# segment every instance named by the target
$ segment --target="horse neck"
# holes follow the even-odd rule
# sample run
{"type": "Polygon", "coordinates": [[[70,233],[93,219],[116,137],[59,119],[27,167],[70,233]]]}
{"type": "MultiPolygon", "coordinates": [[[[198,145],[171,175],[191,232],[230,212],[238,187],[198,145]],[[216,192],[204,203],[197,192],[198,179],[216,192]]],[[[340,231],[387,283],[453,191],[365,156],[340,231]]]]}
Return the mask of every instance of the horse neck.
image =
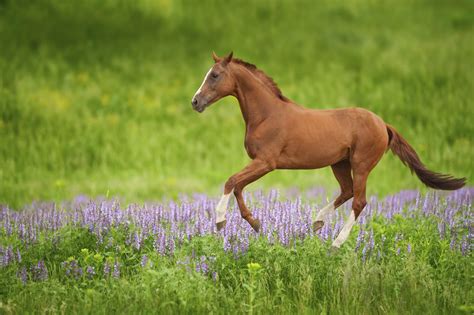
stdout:
{"type": "Polygon", "coordinates": [[[281,101],[264,83],[257,78],[248,70],[237,65],[234,73],[236,81],[236,88],[234,96],[238,99],[242,114],[247,126],[248,127],[257,125],[271,115],[280,109],[281,101]]]}

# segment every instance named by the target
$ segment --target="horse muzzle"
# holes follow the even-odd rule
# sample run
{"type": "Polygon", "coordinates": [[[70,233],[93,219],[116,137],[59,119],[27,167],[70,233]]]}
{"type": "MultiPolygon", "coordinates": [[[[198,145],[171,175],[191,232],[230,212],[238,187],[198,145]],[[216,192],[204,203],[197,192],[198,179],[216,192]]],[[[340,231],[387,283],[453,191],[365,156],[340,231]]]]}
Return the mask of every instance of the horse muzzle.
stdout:
{"type": "Polygon", "coordinates": [[[205,102],[200,101],[196,95],[192,100],[191,102],[192,106],[193,109],[198,112],[201,113],[205,110],[207,103],[205,102]]]}

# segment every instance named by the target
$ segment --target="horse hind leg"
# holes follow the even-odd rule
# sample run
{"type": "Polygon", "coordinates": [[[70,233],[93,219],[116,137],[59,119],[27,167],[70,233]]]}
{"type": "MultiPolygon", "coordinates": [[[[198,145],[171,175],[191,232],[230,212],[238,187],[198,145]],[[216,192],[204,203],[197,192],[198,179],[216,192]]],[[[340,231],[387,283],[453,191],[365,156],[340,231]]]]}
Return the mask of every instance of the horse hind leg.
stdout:
{"type": "Polygon", "coordinates": [[[323,227],[329,213],[337,208],[343,204],[348,200],[353,197],[353,184],[351,172],[351,165],[349,160],[343,160],[331,166],[334,175],[339,183],[341,192],[337,198],[322,209],[320,211],[317,216],[313,222],[313,229],[315,232],[323,227]]]}
{"type": "Polygon", "coordinates": [[[359,150],[355,151],[351,159],[351,163],[353,174],[353,191],[354,197],[352,205],[352,210],[349,218],[346,222],[342,230],[332,244],[333,247],[338,248],[346,241],[354,224],[366,205],[366,186],[368,177],[371,170],[375,167],[382,157],[386,148],[386,139],[378,142],[372,142],[360,143],[358,146],[359,150]]]}
{"type": "Polygon", "coordinates": [[[228,206],[230,195],[231,197],[232,190],[226,194],[224,193],[221,198],[216,207],[216,223],[217,229],[218,231],[222,229],[225,226],[226,222],[225,216],[227,207],[228,206]]]}
{"type": "Polygon", "coordinates": [[[351,163],[353,171],[353,189],[354,199],[352,205],[352,210],[349,217],[340,233],[334,241],[332,245],[333,247],[338,248],[346,241],[354,224],[366,205],[366,186],[368,177],[371,170],[375,167],[382,157],[386,148],[386,143],[382,141],[378,143],[364,146],[361,146],[359,150],[352,155],[351,163]]]}
{"type": "Polygon", "coordinates": [[[344,225],[341,231],[337,237],[332,244],[333,247],[339,248],[347,239],[353,226],[355,223],[358,217],[366,205],[366,183],[368,176],[369,172],[365,172],[361,173],[354,172],[354,199],[352,205],[352,210],[348,219],[344,225]]]}

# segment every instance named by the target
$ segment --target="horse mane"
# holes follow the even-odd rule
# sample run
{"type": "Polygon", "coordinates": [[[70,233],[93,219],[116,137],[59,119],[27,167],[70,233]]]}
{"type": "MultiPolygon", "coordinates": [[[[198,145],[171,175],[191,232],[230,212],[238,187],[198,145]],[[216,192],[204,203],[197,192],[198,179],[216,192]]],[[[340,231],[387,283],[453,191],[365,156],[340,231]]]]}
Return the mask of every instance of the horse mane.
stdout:
{"type": "Polygon", "coordinates": [[[233,58],[231,62],[238,64],[243,66],[250,71],[266,85],[278,98],[284,101],[290,101],[288,98],[283,95],[280,89],[273,79],[266,74],[261,70],[256,67],[255,65],[238,58],[233,58]]]}

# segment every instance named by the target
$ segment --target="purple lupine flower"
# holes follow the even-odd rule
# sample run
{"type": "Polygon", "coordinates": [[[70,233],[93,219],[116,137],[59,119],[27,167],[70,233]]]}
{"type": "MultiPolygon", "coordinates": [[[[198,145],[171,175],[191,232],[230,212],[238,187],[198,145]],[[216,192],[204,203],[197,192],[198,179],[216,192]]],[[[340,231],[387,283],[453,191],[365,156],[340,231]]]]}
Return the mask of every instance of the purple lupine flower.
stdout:
{"type": "Polygon", "coordinates": [[[141,238],[139,234],[137,233],[139,232],[135,232],[134,235],[134,246],[136,250],[140,250],[141,244],[141,238]]]}
{"type": "Polygon", "coordinates": [[[16,254],[16,258],[18,263],[21,263],[22,259],[22,257],[19,249],[17,249],[16,254]]]}
{"type": "Polygon", "coordinates": [[[455,248],[456,244],[456,236],[454,235],[451,240],[450,245],[450,249],[453,250],[455,248]]]}
{"type": "Polygon", "coordinates": [[[120,276],[120,265],[118,261],[116,260],[113,267],[113,271],[112,276],[115,278],[119,278],[120,276]]]}
{"type": "Polygon", "coordinates": [[[48,271],[43,260],[39,260],[37,264],[34,266],[33,267],[33,274],[34,280],[39,281],[46,281],[48,278],[48,271]]]}
{"type": "Polygon", "coordinates": [[[439,234],[441,239],[444,239],[445,235],[445,231],[446,227],[444,222],[440,222],[439,224],[438,222],[438,228],[439,234]]]}
{"type": "Polygon", "coordinates": [[[104,270],[103,271],[105,275],[109,275],[110,273],[110,266],[108,262],[105,262],[104,266],[104,270]]]}
{"type": "Polygon", "coordinates": [[[375,247],[374,234],[372,229],[370,233],[369,249],[371,252],[374,247],[375,247]]]}
{"type": "Polygon", "coordinates": [[[148,263],[148,259],[147,255],[143,255],[141,261],[141,266],[142,268],[146,267],[147,263],[148,263]]]}
{"type": "Polygon", "coordinates": [[[21,280],[23,284],[26,284],[28,280],[28,274],[26,269],[27,268],[23,266],[18,272],[17,275],[19,279],[20,277],[20,281],[21,280]]]}
{"type": "Polygon", "coordinates": [[[468,253],[470,248],[468,239],[467,237],[463,237],[463,239],[461,245],[461,251],[462,255],[466,256],[468,253]]]}
{"type": "MultiPolygon", "coordinates": [[[[163,204],[146,204],[141,207],[133,205],[121,208],[117,201],[99,200],[76,206],[65,204],[64,207],[74,208],[70,211],[64,211],[54,204],[33,204],[30,211],[14,213],[4,206],[0,211],[0,225],[7,234],[11,232],[17,236],[25,246],[35,242],[39,236],[48,231],[55,231],[69,224],[90,229],[100,243],[103,237],[108,249],[113,248],[120,250],[108,234],[109,228],[121,226],[125,229],[125,237],[135,249],[142,249],[144,239],[151,236],[154,240],[153,245],[157,253],[166,256],[172,255],[176,249],[182,245],[184,240],[197,236],[208,235],[215,232],[213,221],[205,217],[205,212],[213,208],[217,201],[202,195],[195,194],[193,199],[182,195],[180,202],[171,202],[167,205],[163,204]]],[[[381,200],[370,196],[368,206],[359,220],[360,228],[375,215],[383,215],[389,220],[396,215],[407,217],[425,216],[435,216],[439,218],[438,229],[441,239],[450,236],[450,245],[455,251],[459,248],[462,253],[468,254],[474,235],[474,228],[470,221],[472,189],[461,189],[444,198],[435,193],[422,196],[418,191],[404,191],[381,200]],[[463,234],[452,237],[455,232],[463,234]]],[[[260,191],[244,195],[254,216],[260,218],[262,224],[261,235],[271,243],[294,246],[297,241],[313,235],[311,227],[311,206],[303,202],[301,198],[294,200],[278,200],[278,191],[273,190],[267,194],[260,191]]],[[[225,252],[233,252],[237,258],[248,250],[250,244],[256,237],[249,226],[240,217],[235,203],[228,212],[228,227],[215,236],[222,240],[225,252]]],[[[333,214],[332,224],[326,224],[317,236],[323,240],[328,240],[335,236],[342,225],[343,213],[351,210],[348,203],[333,214]]],[[[365,256],[369,258],[376,247],[383,248],[385,244],[384,235],[380,245],[375,247],[375,239],[370,232],[360,229],[355,250],[358,251],[366,247],[365,256]]],[[[21,253],[14,247],[11,252],[6,248],[0,248],[0,266],[16,262],[20,263],[21,253]]],[[[76,261],[63,265],[69,276],[79,277],[82,271],[76,261]]],[[[313,189],[307,193],[308,198],[322,200],[332,195],[321,189],[313,189]]],[[[396,236],[395,249],[401,246],[400,241],[404,237],[400,234],[396,236]]],[[[52,237],[52,243],[58,245],[61,239],[52,237]]]]}
{"type": "Polygon", "coordinates": [[[200,257],[200,261],[197,265],[199,266],[199,272],[204,273],[202,274],[207,274],[209,269],[207,263],[206,264],[207,259],[206,256],[202,256],[200,257]]]}
{"type": "Polygon", "coordinates": [[[93,276],[97,273],[95,273],[95,268],[92,266],[87,266],[86,271],[87,274],[90,279],[94,277],[93,276]]]}
{"type": "Polygon", "coordinates": [[[13,252],[12,245],[8,246],[5,252],[4,257],[4,265],[6,266],[14,262],[15,258],[13,252]]]}
{"type": "Polygon", "coordinates": [[[411,253],[412,249],[410,242],[407,246],[407,252],[410,253],[411,253]]]}
{"type": "Polygon", "coordinates": [[[362,251],[362,262],[365,262],[366,260],[367,253],[368,249],[367,248],[367,244],[365,244],[362,251]]]}
{"type": "Polygon", "coordinates": [[[76,260],[72,260],[70,261],[66,261],[60,264],[65,269],[65,273],[67,277],[71,276],[77,278],[78,278],[82,276],[82,270],[79,266],[77,261],[76,260]]]}
{"type": "Polygon", "coordinates": [[[401,249],[402,248],[398,247],[396,253],[397,256],[400,255],[401,251],[401,249]]]}
{"type": "Polygon", "coordinates": [[[364,230],[361,229],[359,232],[356,243],[355,251],[357,252],[360,247],[362,242],[364,238],[364,232],[365,234],[364,230]]]}

